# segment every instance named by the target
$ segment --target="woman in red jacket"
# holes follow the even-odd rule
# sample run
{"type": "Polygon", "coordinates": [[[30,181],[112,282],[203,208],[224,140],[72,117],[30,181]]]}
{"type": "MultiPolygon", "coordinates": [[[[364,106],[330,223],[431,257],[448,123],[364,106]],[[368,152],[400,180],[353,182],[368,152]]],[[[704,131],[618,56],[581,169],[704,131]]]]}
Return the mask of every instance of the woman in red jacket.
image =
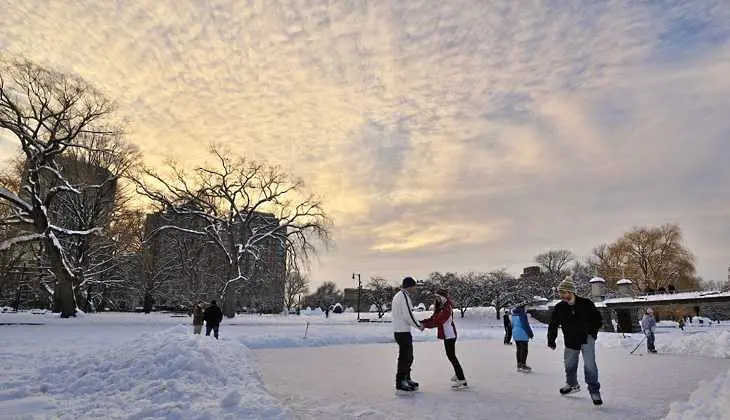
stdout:
{"type": "Polygon", "coordinates": [[[455,349],[457,334],[452,314],[453,312],[453,304],[446,289],[438,289],[435,293],[434,308],[434,312],[432,316],[422,322],[423,328],[438,328],[437,335],[439,339],[444,340],[444,344],[447,357],[453,366],[456,375],[452,379],[452,388],[458,389],[467,387],[467,382],[465,378],[463,370],[456,356],[455,349]]]}

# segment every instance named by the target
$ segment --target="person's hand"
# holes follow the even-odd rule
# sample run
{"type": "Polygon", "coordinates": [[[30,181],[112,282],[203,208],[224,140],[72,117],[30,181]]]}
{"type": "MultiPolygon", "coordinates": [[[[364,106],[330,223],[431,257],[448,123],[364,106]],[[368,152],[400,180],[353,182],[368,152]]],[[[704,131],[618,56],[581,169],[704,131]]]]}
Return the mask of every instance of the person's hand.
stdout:
{"type": "Polygon", "coordinates": [[[549,348],[553,350],[557,349],[555,348],[557,347],[555,342],[549,342],[548,345],[549,348]]]}
{"type": "Polygon", "coordinates": [[[425,329],[426,328],[422,325],[424,324],[419,324],[419,327],[420,331],[424,331],[425,329]]]}

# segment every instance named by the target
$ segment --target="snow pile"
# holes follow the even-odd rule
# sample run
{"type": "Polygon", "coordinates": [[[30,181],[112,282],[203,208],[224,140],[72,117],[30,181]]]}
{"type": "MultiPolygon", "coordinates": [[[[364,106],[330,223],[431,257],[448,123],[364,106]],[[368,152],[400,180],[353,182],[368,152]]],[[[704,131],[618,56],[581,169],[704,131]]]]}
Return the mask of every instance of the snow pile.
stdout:
{"type": "Polygon", "coordinates": [[[670,405],[670,411],[664,420],[723,420],[729,417],[728,411],[730,408],[730,371],[722,374],[710,381],[701,381],[699,386],[690,396],[688,402],[675,402],[670,405]]]}
{"type": "Polygon", "coordinates": [[[55,413],[53,418],[68,419],[88,418],[121,419],[201,419],[287,418],[287,414],[278,403],[265,389],[256,369],[249,350],[238,343],[214,340],[210,337],[191,335],[189,328],[175,327],[156,334],[141,334],[118,347],[84,353],[71,351],[59,353],[55,359],[37,371],[37,376],[16,382],[14,389],[6,389],[0,399],[35,399],[45,395],[44,405],[55,413]]]}
{"type": "Polygon", "coordinates": [[[668,334],[657,335],[657,350],[663,353],[679,354],[725,358],[730,358],[730,331],[722,329],[691,334],[668,334]]]}

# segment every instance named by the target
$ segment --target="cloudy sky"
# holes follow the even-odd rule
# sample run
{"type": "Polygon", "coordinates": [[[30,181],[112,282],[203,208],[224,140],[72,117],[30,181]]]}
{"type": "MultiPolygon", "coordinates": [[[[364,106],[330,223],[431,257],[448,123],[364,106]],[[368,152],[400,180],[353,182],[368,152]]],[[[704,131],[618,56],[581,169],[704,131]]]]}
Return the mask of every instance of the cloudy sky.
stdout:
{"type": "MultiPolygon", "coordinates": [[[[322,196],[336,223],[333,248],[320,256],[311,273],[315,284],[329,279],[349,288],[353,270],[366,279],[376,274],[395,280],[407,275],[422,277],[433,271],[507,269],[517,274],[539,253],[551,248],[565,248],[586,256],[595,245],[614,240],[633,226],[678,222],[683,229],[688,247],[696,254],[699,274],[707,279],[726,279],[730,256],[730,2],[723,0],[638,2],[634,1],[574,0],[557,1],[471,0],[380,1],[368,0],[165,0],[71,1],[12,0],[3,2],[0,53],[25,56],[52,67],[81,74],[119,104],[119,116],[128,120],[128,140],[141,146],[149,165],[172,158],[188,166],[198,165],[210,142],[224,143],[248,156],[285,166],[322,196]]],[[[0,138],[0,154],[15,145],[0,138]]]]}

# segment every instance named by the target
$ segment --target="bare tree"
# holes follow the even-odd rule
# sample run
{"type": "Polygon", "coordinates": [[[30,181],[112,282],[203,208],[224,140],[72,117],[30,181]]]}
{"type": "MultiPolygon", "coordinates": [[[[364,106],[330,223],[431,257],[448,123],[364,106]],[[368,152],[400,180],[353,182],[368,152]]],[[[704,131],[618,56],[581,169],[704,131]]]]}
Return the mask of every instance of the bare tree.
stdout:
{"type": "Polygon", "coordinates": [[[590,280],[597,276],[596,266],[588,262],[584,262],[580,260],[576,259],[570,269],[570,273],[576,286],[577,294],[581,296],[589,296],[591,291],[590,280]]]}
{"type": "Polygon", "coordinates": [[[535,262],[539,264],[545,272],[557,277],[567,272],[568,270],[568,266],[575,258],[571,251],[563,249],[557,250],[550,250],[535,257],[535,262]]]}
{"type": "Polygon", "coordinates": [[[302,295],[308,293],[309,287],[309,279],[298,270],[290,270],[287,273],[285,288],[285,304],[287,311],[291,311],[296,299],[302,295]]]}
{"type": "Polygon", "coordinates": [[[681,290],[692,290],[698,287],[693,255],[682,243],[683,239],[680,227],[675,224],[666,224],[659,227],[635,227],[613,243],[600,246],[594,249],[594,255],[598,260],[598,273],[613,287],[618,278],[625,277],[632,279],[640,290],[651,291],[672,285],[681,290]]]}
{"type": "MultiPolygon", "coordinates": [[[[312,252],[316,252],[315,239],[325,246],[328,238],[328,219],[320,202],[312,195],[305,192],[301,181],[293,180],[278,168],[241,158],[233,159],[230,154],[213,147],[211,151],[216,160],[216,167],[198,167],[191,176],[173,166],[171,179],[164,177],[149,169],[144,169],[135,181],[139,192],[152,200],[160,209],[161,222],[151,233],[152,237],[166,230],[175,230],[181,233],[197,236],[214,244],[222,254],[225,262],[224,276],[218,287],[218,294],[223,302],[223,311],[229,316],[233,315],[231,288],[254,280],[254,275],[268,272],[263,266],[270,262],[272,253],[283,253],[306,262],[312,252]],[[187,219],[187,224],[176,223],[187,219]]],[[[286,269],[281,267],[282,287],[286,269]]]]}
{"type": "MultiPolygon", "coordinates": [[[[81,239],[100,232],[98,225],[76,230],[65,225],[63,220],[55,221],[53,210],[62,195],[83,195],[85,191],[99,190],[104,184],[86,184],[72,181],[65,175],[61,156],[79,149],[88,149],[86,140],[90,138],[118,137],[119,131],[108,123],[114,107],[106,98],[80,78],[45,69],[25,60],[8,64],[0,64],[0,128],[18,141],[25,158],[23,184],[20,190],[4,185],[0,186],[0,200],[11,207],[11,215],[3,219],[1,223],[13,225],[17,230],[17,235],[0,242],[0,250],[31,242],[39,242],[47,257],[56,282],[54,292],[62,317],[74,316],[76,309],[74,287],[77,277],[77,268],[61,240],[81,239]]],[[[96,153],[114,153],[100,146],[96,153]]]]}
{"type": "Polygon", "coordinates": [[[382,318],[388,308],[388,306],[391,302],[395,293],[395,287],[388,282],[384,277],[372,277],[371,278],[367,285],[370,304],[375,306],[378,314],[378,318],[382,318]]]}
{"type": "Polygon", "coordinates": [[[541,274],[532,280],[534,292],[538,295],[546,298],[550,298],[558,284],[563,279],[570,273],[570,263],[574,261],[575,257],[571,251],[564,249],[550,250],[535,257],[535,261],[541,268],[541,274]]]}

